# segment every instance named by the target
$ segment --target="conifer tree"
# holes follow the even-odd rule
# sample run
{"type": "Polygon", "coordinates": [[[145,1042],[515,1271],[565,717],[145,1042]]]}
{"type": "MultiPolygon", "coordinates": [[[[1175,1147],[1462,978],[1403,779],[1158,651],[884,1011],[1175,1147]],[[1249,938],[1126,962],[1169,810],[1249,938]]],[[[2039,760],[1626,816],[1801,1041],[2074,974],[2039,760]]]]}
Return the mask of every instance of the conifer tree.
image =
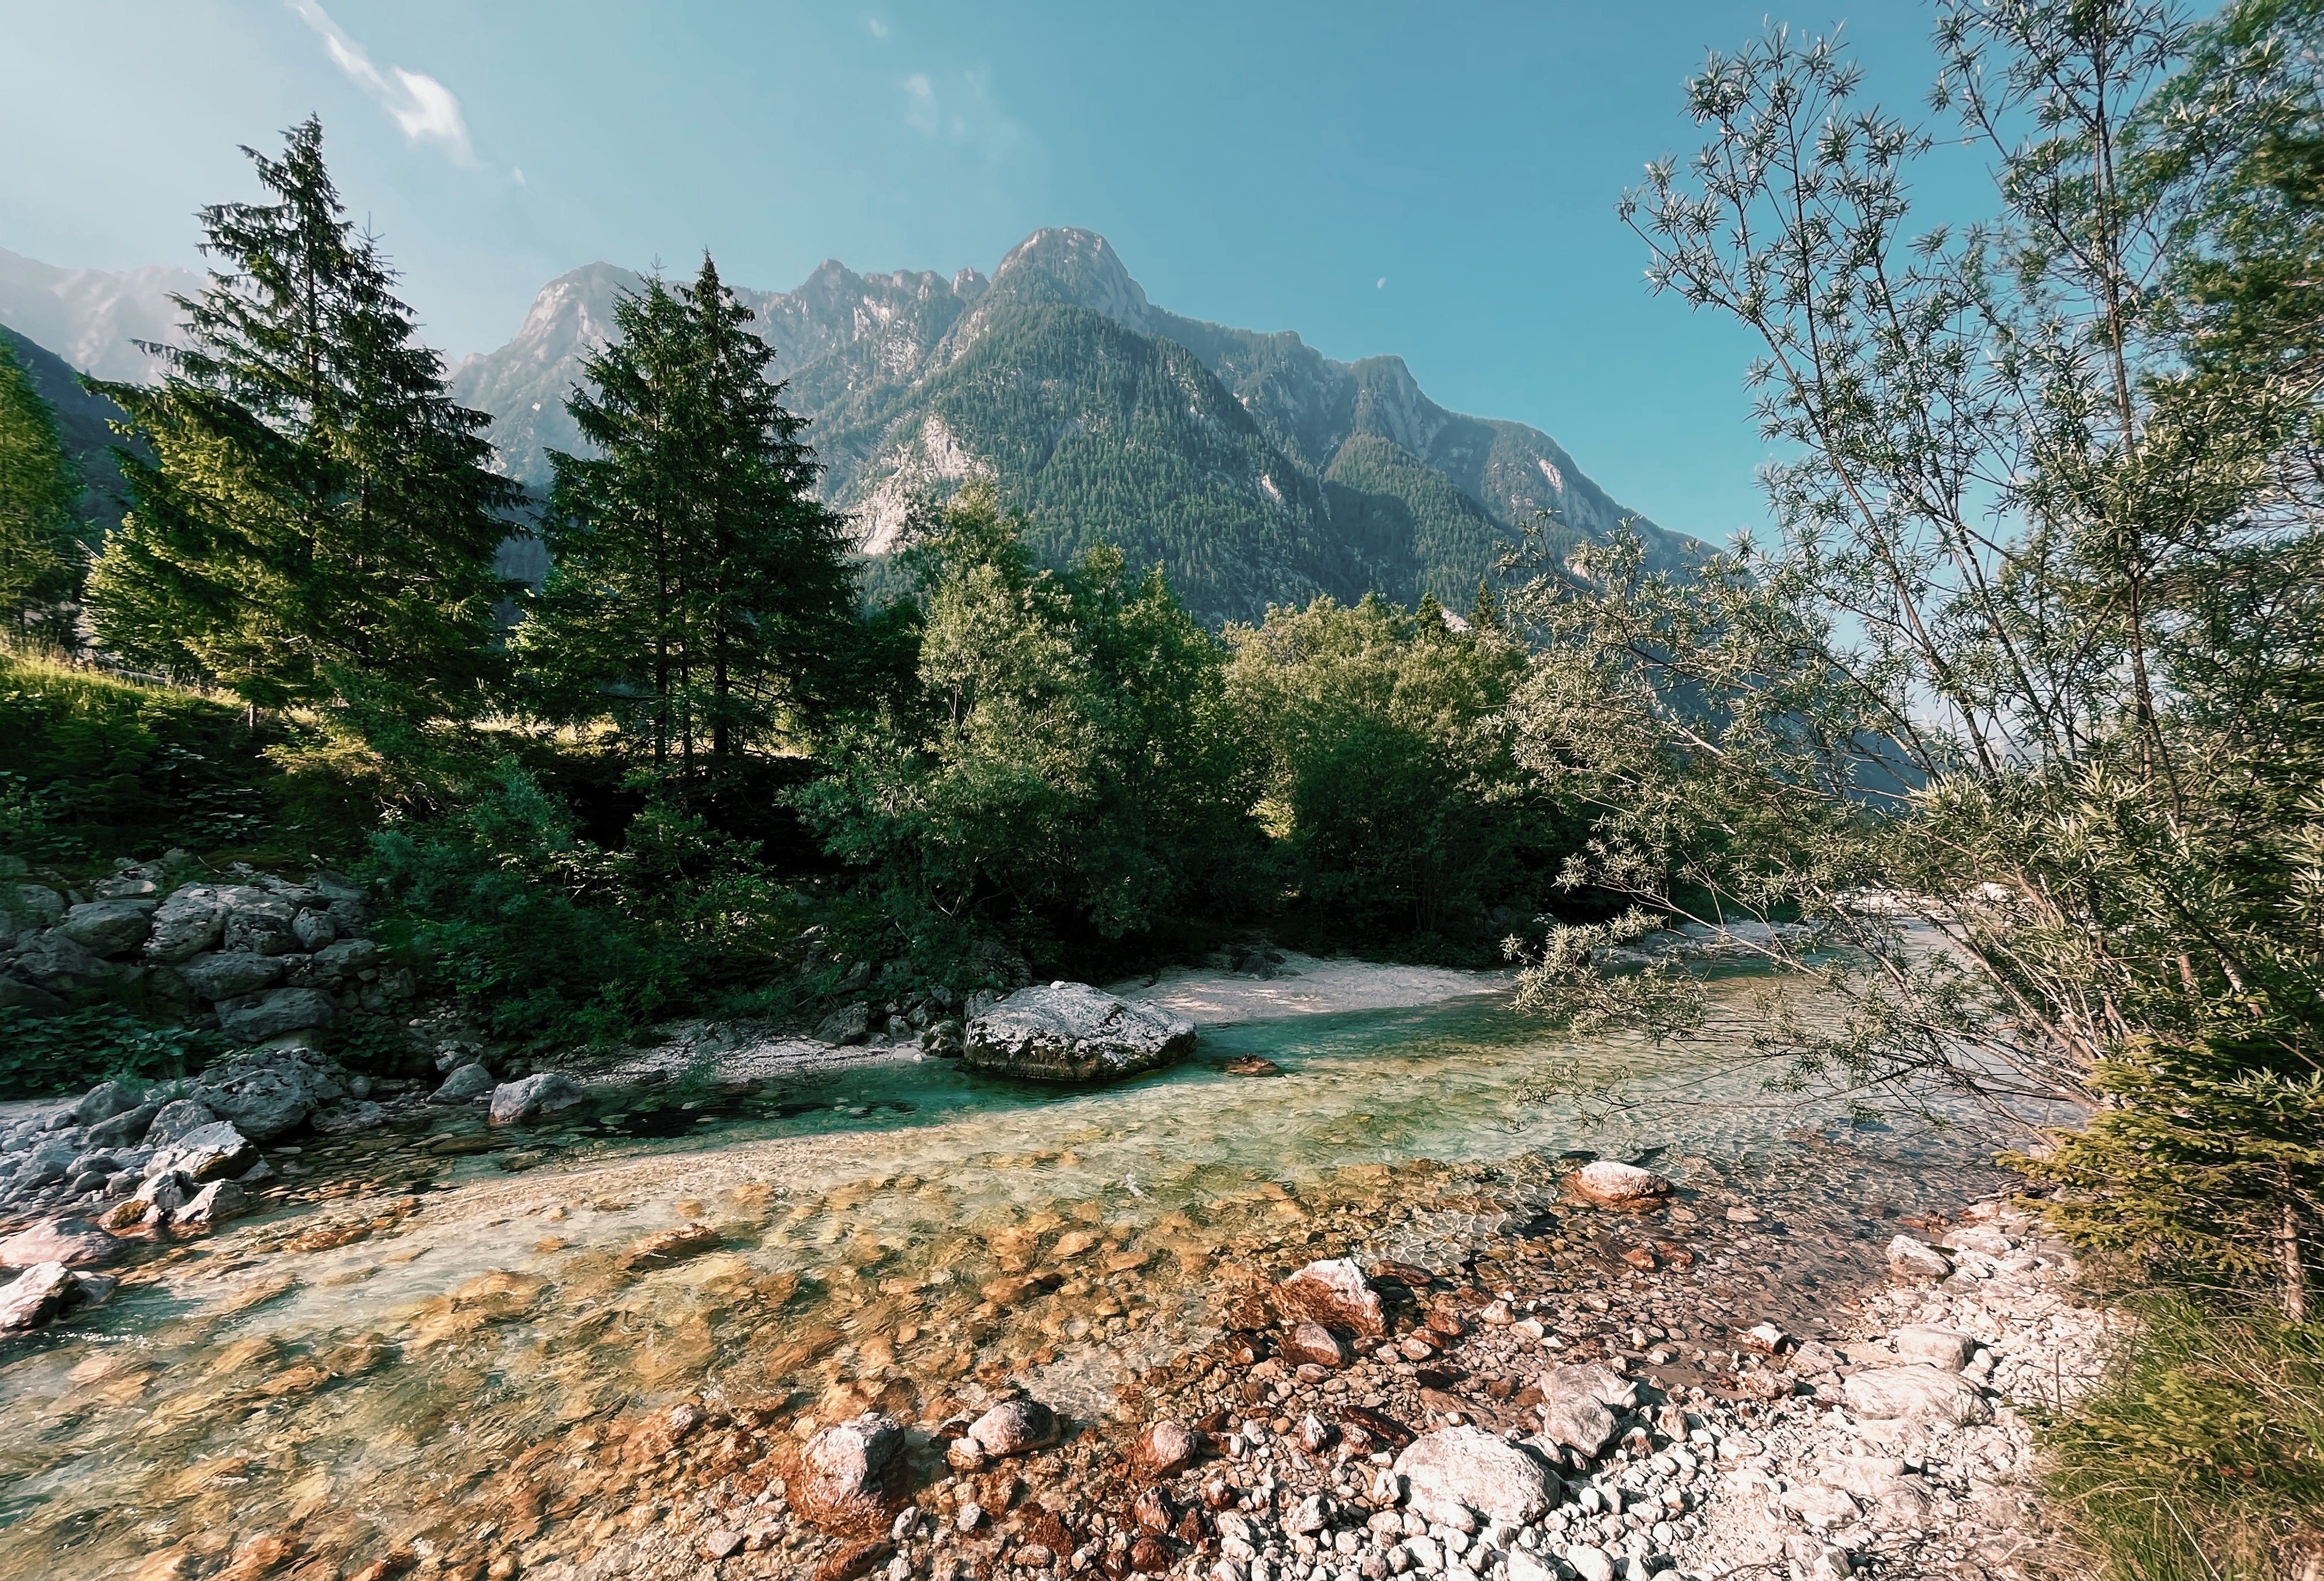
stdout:
{"type": "Polygon", "coordinates": [[[489,469],[488,417],[450,401],[440,356],[423,344],[374,239],[355,232],[324,164],[320,123],[311,118],[290,131],[281,160],[244,149],[272,202],[221,204],[201,210],[205,254],[220,262],[200,295],[174,299],[186,314],[183,347],[148,347],[168,368],[159,386],[91,383],[130,413],[125,430],[151,445],[151,461],[121,452],[131,510],[96,565],[90,588],[100,643],[134,661],[206,673],[257,707],[320,707],[368,735],[388,722],[472,717],[493,667],[493,605],[502,589],[491,564],[521,491],[489,469]]]}
{"type": "Polygon", "coordinates": [[[854,600],[841,520],[808,493],[818,470],[802,437],[805,422],[780,405],[781,384],[766,377],[775,352],[745,328],[753,315],[733,297],[707,254],[695,283],[673,288],[657,278],[616,306],[617,340],[584,364],[590,387],[576,390],[567,404],[596,456],[550,455],[557,476],[544,527],[556,563],[516,643],[542,707],[572,718],[613,713],[627,730],[647,738],[657,772],[728,763],[756,737],[816,714],[839,670],[854,600]]]}
{"type": "Polygon", "coordinates": [[[38,606],[69,594],[80,566],[74,508],[81,489],[78,471],[65,449],[52,408],[38,393],[7,337],[0,336],[0,618],[22,622],[38,606]]]}

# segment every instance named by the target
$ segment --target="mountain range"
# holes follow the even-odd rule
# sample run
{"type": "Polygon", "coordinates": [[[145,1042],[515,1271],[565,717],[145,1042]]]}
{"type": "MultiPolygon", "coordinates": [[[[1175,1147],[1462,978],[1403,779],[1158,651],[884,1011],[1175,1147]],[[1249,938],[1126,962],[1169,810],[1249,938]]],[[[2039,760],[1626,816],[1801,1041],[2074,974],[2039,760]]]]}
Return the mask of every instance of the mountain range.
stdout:
{"type": "MultiPolygon", "coordinates": [[[[1684,566],[1703,546],[1620,507],[1548,436],[1524,424],[1456,414],[1429,400],[1399,356],[1338,362],[1288,332],[1255,332],[1188,319],[1153,305],[1105,238],[1084,229],[1038,230],[992,272],[857,273],[831,260],[788,293],[737,289],[788,385],[786,404],[809,419],[825,499],[855,519],[862,549],[877,558],[894,546],[912,499],[986,476],[1029,518],[1036,552],[1056,564],[1101,541],[1119,544],[1133,565],[1164,563],[1187,606],[1209,621],[1258,619],[1270,604],[1379,592],[1408,604],[1425,592],[1463,609],[1502,551],[1548,510],[1554,547],[1603,537],[1627,522],[1658,566],[1684,566]]],[[[564,404],[588,355],[606,344],[619,296],[645,283],[636,273],[597,262],[545,285],[513,339],[453,369],[455,397],[494,415],[493,433],[506,472],[539,491],[551,476],[547,452],[582,444],[564,404]]],[[[89,371],[143,378],[152,370],[124,337],[167,338],[172,319],[164,294],[197,284],[181,271],[64,272],[0,252],[0,321],[89,371]]]]}

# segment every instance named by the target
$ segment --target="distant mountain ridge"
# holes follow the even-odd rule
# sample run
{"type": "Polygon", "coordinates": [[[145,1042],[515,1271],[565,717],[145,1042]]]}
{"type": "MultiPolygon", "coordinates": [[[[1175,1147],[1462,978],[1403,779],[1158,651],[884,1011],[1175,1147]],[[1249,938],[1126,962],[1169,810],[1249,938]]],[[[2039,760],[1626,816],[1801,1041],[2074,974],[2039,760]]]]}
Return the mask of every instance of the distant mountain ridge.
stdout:
{"type": "Polygon", "coordinates": [[[0,248],[0,323],[51,351],[79,371],[107,379],[145,383],[158,376],[156,361],[134,343],[139,340],[165,344],[175,340],[180,314],[170,299],[173,294],[196,294],[205,283],[203,277],[180,267],[156,264],[124,272],[59,268],[0,248]]]}
{"type": "MultiPolygon", "coordinates": [[[[1259,619],[1270,604],[1379,592],[1409,605],[1425,592],[1463,609],[1502,551],[1547,509],[1563,548],[1602,538],[1627,521],[1660,567],[1688,564],[1705,546],[1629,513],[1591,480],[1551,437],[1526,425],[1454,413],[1429,400],[1399,356],[1338,362],[1286,331],[1262,333],[1191,319],[1152,304],[1105,237],[1084,229],[1038,230],[986,276],[973,269],[862,275],[829,260],[790,292],[740,289],[824,466],[823,495],[854,519],[862,548],[876,557],[893,546],[912,500],[988,476],[1031,518],[1036,551],[1057,564],[1103,541],[1121,547],[1134,566],[1163,562],[1187,606],[1209,621],[1259,619]]],[[[452,371],[456,397],[494,416],[493,436],[508,473],[539,489],[549,480],[546,451],[582,448],[564,403],[589,352],[606,343],[620,293],[643,286],[635,272],[597,262],[544,286],[514,338],[452,371]]],[[[0,323],[77,367],[103,376],[150,381],[159,365],[130,342],[174,338],[178,312],[167,298],[202,287],[192,273],[163,266],[119,273],[59,269],[0,250],[0,323]]],[[[537,541],[517,540],[503,557],[509,572],[536,578],[545,567],[537,541]]],[[[60,391],[51,398],[85,425],[98,413],[60,391]]]]}
{"type": "MultiPolygon", "coordinates": [[[[1109,541],[1138,564],[1163,561],[1189,606],[1207,618],[1255,620],[1269,604],[1377,590],[1409,604],[1425,592],[1463,608],[1504,546],[1548,509],[1565,540],[1601,539],[1627,521],[1659,565],[1684,565],[1703,546],[1628,512],[1590,479],[1552,438],[1523,424],[1462,416],[1431,402],[1398,356],[1339,363],[1286,332],[1259,333],[1189,319],[1153,305],[1102,236],[1079,229],[1042,229],[1010,252],[989,279],[974,271],[861,275],[828,260],[793,292],[736,290],[788,384],[788,403],[810,420],[826,499],[853,515],[867,552],[890,549],[915,494],[947,492],[972,476],[990,476],[1032,520],[1037,550],[1053,562],[1109,541]]],[[[546,450],[580,448],[564,404],[587,354],[606,342],[618,293],[643,286],[636,273],[600,262],[545,286],[514,340],[456,369],[455,396],[495,416],[493,437],[512,474],[534,485],[548,481],[546,450]]]]}

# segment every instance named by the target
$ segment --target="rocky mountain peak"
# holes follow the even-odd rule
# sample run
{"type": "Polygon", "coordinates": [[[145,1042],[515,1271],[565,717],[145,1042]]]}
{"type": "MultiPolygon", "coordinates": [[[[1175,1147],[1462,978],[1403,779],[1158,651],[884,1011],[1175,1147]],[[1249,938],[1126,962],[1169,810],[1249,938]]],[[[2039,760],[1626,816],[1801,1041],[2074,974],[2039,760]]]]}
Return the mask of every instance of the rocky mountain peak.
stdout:
{"type": "Polygon", "coordinates": [[[1029,305],[1066,305],[1089,309],[1139,334],[1157,332],[1157,314],[1116,251],[1101,234],[1075,227],[1047,227],[1036,232],[1004,258],[991,277],[991,300],[1029,305]]]}

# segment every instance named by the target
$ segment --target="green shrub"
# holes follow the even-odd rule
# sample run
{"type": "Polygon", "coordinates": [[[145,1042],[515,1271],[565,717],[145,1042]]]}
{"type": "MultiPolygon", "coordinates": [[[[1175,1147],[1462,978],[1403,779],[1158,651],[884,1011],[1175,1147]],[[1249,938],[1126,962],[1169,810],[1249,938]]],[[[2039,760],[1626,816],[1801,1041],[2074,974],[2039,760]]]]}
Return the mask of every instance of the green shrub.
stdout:
{"type": "Polygon", "coordinates": [[[617,1045],[656,1020],[748,994],[761,1012],[776,1008],[765,983],[805,919],[798,899],[761,870],[754,846],[714,832],[698,817],[651,801],[630,821],[619,847],[598,845],[578,835],[570,808],[512,762],[503,762],[494,779],[456,812],[436,820],[395,822],[374,836],[364,874],[385,885],[393,907],[379,931],[383,944],[411,957],[437,985],[456,994],[493,1033],[533,1047],[617,1045]]]}
{"type": "Polygon", "coordinates": [[[121,1006],[101,1005],[51,1016],[35,1016],[17,1007],[0,1007],[0,1099],[50,1096],[83,1091],[104,1079],[166,1080],[191,1075],[234,1047],[216,1030],[153,1024],[121,1006]]]}

